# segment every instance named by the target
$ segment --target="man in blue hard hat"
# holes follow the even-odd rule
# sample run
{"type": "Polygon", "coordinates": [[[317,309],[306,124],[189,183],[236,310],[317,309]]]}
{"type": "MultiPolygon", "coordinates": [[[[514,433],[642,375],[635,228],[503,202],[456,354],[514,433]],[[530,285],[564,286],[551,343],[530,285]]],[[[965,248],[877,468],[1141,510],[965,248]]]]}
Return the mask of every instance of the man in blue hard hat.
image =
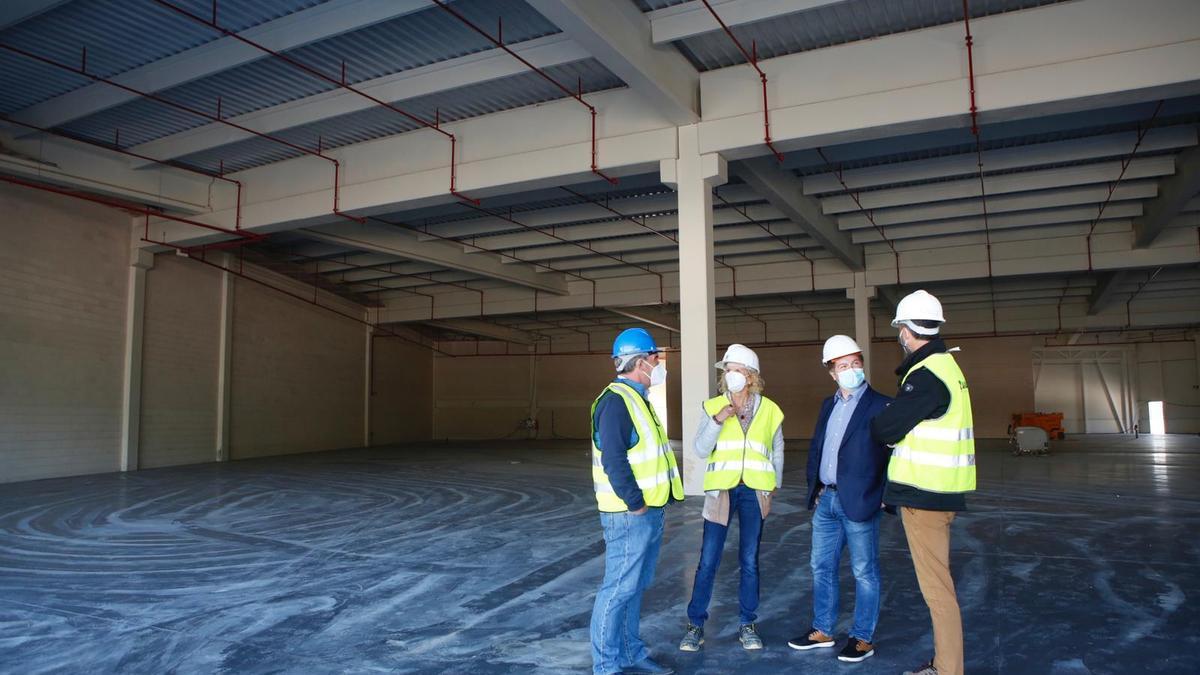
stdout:
{"type": "Polygon", "coordinates": [[[601,675],[616,673],[667,675],[675,671],[652,660],[639,634],[641,597],[653,578],[663,534],[665,504],[683,499],[682,477],[665,431],[648,400],[649,387],[665,383],[666,368],[653,337],[643,328],[630,328],[617,335],[611,355],[617,375],[592,405],[592,477],[606,545],[604,579],[597,593],[590,625],[590,637],[594,673],[601,675]]]}

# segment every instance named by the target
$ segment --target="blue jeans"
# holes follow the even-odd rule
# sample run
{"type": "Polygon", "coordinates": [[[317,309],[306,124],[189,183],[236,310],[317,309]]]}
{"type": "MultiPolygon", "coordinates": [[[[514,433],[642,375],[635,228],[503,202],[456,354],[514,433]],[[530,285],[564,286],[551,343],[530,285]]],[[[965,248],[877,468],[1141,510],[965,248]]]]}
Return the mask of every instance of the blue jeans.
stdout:
{"type": "Polygon", "coordinates": [[[879,512],[865,522],[853,522],[844,513],[836,490],[826,489],[820,496],[812,521],[811,565],[813,580],[814,614],[813,627],[828,635],[834,635],[839,609],[839,565],[843,549],[848,545],[853,575],[855,579],[855,612],[850,637],[872,642],[879,615],[881,586],[878,560],[879,554],[879,512]]]}
{"type": "MultiPolygon", "coordinates": [[[[758,554],[763,524],[763,520],[756,491],[744,485],[739,485],[729,490],[730,518],[736,513],[739,525],[739,557],[740,573],[739,596],[739,624],[747,624],[755,622],[759,598],[758,554]]],[[[705,520],[701,553],[690,602],[687,608],[688,620],[694,625],[702,627],[709,616],[707,611],[728,530],[728,524],[724,526],[705,520]]]]}
{"type": "Polygon", "coordinates": [[[590,637],[594,673],[616,673],[649,656],[645,645],[639,636],[640,615],[642,594],[652,582],[663,535],[664,509],[651,507],[641,516],[625,512],[600,514],[606,546],[605,557],[605,575],[596,596],[590,626],[590,637]]]}

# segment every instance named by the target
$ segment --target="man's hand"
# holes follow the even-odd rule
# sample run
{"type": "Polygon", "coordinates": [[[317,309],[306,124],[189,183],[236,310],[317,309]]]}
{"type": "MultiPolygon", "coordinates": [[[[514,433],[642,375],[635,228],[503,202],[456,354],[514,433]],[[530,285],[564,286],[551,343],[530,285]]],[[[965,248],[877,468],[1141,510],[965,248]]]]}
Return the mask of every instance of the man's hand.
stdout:
{"type": "Polygon", "coordinates": [[[648,511],[648,507],[644,506],[639,509],[634,511],[629,512],[633,515],[638,516],[644,515],[648,511]]]}
{"type": "Polygon", "coordinates": [[[731,416],[735,414],[735,412],[732,405],[727,405],[720,410],[717,414],[713,416],[714,421],[719,424],[723,424],[723,422],[731,416]]]}

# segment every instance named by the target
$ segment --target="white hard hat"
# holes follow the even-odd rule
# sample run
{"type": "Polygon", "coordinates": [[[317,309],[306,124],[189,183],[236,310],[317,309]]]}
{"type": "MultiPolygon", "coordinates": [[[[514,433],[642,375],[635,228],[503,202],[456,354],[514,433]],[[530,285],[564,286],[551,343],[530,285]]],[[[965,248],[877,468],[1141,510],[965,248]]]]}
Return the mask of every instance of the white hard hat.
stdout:
{"type": "Polygon", "coordinates": [[[901,299],[897,305],[896,315],[891,324],[894,328],[903,323],[918,334],[932,335],[938,332],[937,328],[924,328],[914,325],[910,321],[918,320],[935,321],[939,323],[945,323],[941,304],[935,296],[923,290],[918,290],[901,299]]]}
{"type": "Polygon", "coordinates": [[[827,364],[836,359],[850,354],[861,353],[861,349],[855,340],[848,336],[844,335],[835,335],[828,339],[824,344],[822,354],[822,363],[827,364]]]}
{"type": "Polygon", "coordinates": [[[742,365],[757,372],[761,372],[758,358],[755,352],[744,345],[735,343],[730,345],[727,349],[722,360],[714,364],[715,368],[723,370],[728,362],[742,365]]]}

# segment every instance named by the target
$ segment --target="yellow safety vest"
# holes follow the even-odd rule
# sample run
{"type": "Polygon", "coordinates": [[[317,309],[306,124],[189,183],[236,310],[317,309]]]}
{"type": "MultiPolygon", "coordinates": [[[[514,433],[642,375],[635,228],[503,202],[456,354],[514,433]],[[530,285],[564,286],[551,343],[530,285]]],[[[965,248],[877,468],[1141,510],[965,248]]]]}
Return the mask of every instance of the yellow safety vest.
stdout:
{"type": "MultiPolygon", "coordinates": [[[[735,414],[724,421],[714,449],[709,457],[704,480],[704,491],[731,489],[742,482],[752,489],[770,491],[776,488],[776,474],[771,460],[774,438],[784,419],[783,413],[775,403],[766,397],[762,397],[748,430],[744,433],[739,420],[735,414]]],[[[711,418],[731,402],[725,396],[719,396],[705,401],[704,408],[711,418]]]]}
{"type": "MultiPolygon", "coordinates": [[[[665,429],[646,400],[633,387],[615,381],[605,389],[620,396],[626,406],[638,437],[638,444],[628,450],[628,461],[647,506],[664,506],[671,497],[683,500],[683,487],[679,469],[665,429]]],[[[603,512],[622,512],[630,509],[614,491],[602,465],[600,448],[596,444],[595,409],[601,397],[597,397],[591,407],[592,431],[592,475],[599,510],[603,512]]]]}
{"type": "Polygon", "coordinates": [[[964,493],[976,489],[976,466],[973,433],[973,420],[969,391],[964,376],[951,353],[938,353],[930,356],[910,368],[901,384],[917,369],[924,367],[936,376],[947,388],[950,394],[950,403],[943,417],[920,421],[895,447],[888,467],[888,480],[930,492],[941,493],[964,493]]]}

